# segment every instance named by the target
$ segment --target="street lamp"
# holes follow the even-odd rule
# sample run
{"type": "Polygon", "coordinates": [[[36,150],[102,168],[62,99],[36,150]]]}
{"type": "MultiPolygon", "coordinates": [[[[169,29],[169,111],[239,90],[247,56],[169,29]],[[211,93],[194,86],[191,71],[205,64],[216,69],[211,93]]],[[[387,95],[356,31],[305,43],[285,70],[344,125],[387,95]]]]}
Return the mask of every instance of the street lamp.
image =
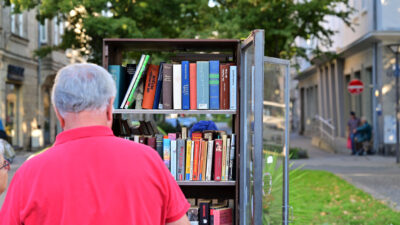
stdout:
{"type": "Polygon", "coordinates": [[[400,77],[399,63],[400,43],[396,44],[394,44],[388,45],[388,48],[392,51],[395,56],[395,72],[394,74],[396,79],[395,82],[396,102],[396,149],[396,162],[399,163],[400,161],[400,157],[399,138],[399,91],[399,75],[400,77]]]}

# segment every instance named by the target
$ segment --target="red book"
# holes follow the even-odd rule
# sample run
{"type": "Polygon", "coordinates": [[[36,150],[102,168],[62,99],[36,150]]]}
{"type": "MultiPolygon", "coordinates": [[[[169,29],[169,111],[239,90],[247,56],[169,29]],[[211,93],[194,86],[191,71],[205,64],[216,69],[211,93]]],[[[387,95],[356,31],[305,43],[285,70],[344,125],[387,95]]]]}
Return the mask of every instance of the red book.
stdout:
{"type": "Polygon", "coordinates": [[[194,142],[195,146],[194,147],[193,164],[193,180],[196,181],[198,180],[199,168],[199,160],[200,144],[200,140],[195,140],[194,142]]]}
{"type": "Polygon", "coordinates": [[[214,159],[214,180],[217,181],[221,181],[222,163],[222,143],[223,145],[222,139],[215,139],[215,145],[214,150],[215,148],[214,159]]]}
{"type": "Polygon", "coordinates": [[[198,140],[202,139],[202,133],[200,132],[193,132],[192,135],[192,140],[198,140]]]}
{"type": "Polygon", "coordinates": [[[230,95],[229,88],[230,84],[229,80],[229,76],[230,64],[221,64],[220,67],[220,85],[219,89],[220,93],[219,92],[220,102],[219,100],[220,105],[220,109],[229,109],[230,107],[229,103],[230,99],[229,93],[230,95]]]}
{"type": "Polygon", "coordinates": [[[142,108],[145,109],[152,109],[153,107],[154,100],[156,89],[157,81],[158,77],[159,67],[158,65],[154,65],[150,64],[148,68],[147,73],[145,86],[143,99],[142,108]]]}
{"type": "Polygon", "coordinates": [[[189,80],[190,98],[190,109],[195,110],[197,109],[197,70],[196,63],[190,63],[189,66],[189,75],[190,73],[189,80]]]}
{"type": "Polygon", "coordinates": [[[219,209],[213,209],[214,223],[214,225],[231,225],[233,224],[232,213],[232,208],[223,208],[219,209]]]}
{"type": "Polygon", "coordinates": [[[147,140],[147,145],[152,148],[156,150],[156,138],[154,137],[148,137],[147,140]]]}

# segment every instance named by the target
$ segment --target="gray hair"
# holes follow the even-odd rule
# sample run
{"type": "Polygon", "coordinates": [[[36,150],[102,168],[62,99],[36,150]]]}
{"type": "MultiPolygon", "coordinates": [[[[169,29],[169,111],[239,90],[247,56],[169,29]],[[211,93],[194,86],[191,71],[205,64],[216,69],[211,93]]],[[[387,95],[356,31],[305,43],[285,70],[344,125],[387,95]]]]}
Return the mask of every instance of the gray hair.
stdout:
{"type": "Polygon", "coordinates": [[[66,113],[77,113],[88,110],[105,110],[110,103],[110,101],[116,94],[116,87],[115,82],[112,77],[104,68],[94,64],[86,63],[81,64],[74,64],[66,66],[59,71],[56,76],[52,92],[52,103],[59,112],[62,117],[64,117],[66,113]]]}

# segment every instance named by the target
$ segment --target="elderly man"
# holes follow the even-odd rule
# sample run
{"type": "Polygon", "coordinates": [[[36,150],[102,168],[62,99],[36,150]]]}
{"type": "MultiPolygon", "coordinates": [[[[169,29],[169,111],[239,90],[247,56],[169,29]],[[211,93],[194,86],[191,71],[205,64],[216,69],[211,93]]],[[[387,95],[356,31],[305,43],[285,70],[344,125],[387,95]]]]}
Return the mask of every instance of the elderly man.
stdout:
{"type": "Polygon", "coordinates": [[[364,153],[364,147],[363,143],[365,142],[369,142],[371,140],[372,134],[372,128],[368,123],[366,118],[362,116],[361,121],[361,125],[355,129],[353,131],[355,137],[354,138],[355,141],[357,146],[361,146],[358,148],[357,149],[357,154],[359,155],[363,155],[364,153]]]}
{"type": "Polygon", "coordinates": [[[174,179],[156,152],[149,147],[127,140],[115,137],[111,129],[113,101],[116,93],[115,84],[110,74],[103,68],[93,64],[74,64],[61,69],[56,76],[52,94],[52,100],[55,111],[63,130],[57,137],[53,147],[41,154],[25,162],[15,175],[11,183],[2,209],[0,213],[0,225],[16,224],[34,225],[75,224],[124,224],[150,225],[159,224],[189,224],[186,213],[190,206],[174,179]]]}

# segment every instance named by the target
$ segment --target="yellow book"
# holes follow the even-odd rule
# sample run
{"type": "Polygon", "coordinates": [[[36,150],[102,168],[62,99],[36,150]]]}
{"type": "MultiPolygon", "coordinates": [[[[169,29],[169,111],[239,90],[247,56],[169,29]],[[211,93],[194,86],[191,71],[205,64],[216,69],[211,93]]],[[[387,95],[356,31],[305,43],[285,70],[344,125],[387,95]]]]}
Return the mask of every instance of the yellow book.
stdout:
{"type": "Polygon", "coordinates": [[[225,179],[226,173],[226,169],[225,171],[226,164],[226,160],[227,144],[227,136],[228,135],[224,134],[222,136],[222,166],[221,181],[227,180],[225,179]]]}
{"type": "Polygon", "coordinates": [[[185,180],[190,180],[190,176],[191,160],[192,143],[192,142],[189,138],[186,142],[187,146],[186,147],[186,159],[185,174],[186,176],[185,180]]]}

